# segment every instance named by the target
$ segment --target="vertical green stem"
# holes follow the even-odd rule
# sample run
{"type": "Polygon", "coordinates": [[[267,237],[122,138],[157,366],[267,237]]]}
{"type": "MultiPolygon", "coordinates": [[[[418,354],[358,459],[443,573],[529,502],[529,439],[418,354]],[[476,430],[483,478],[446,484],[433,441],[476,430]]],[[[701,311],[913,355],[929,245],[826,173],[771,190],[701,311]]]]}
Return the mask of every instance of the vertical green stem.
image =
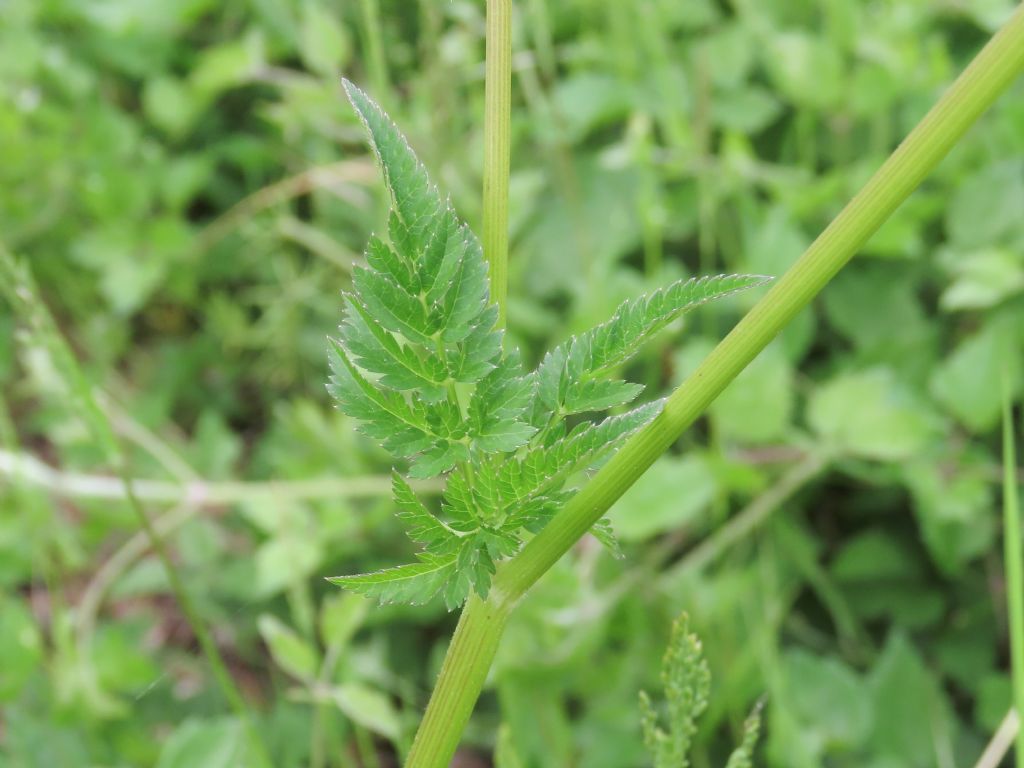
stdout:
{"type": "MultiPolygon", "coordinates": [[[[978,118],[1024,69],[1024,6],[1015,13],[901,145],[800,258],[668,400],[660,415],[627,443],[519,554],[499,568],[486,602],[473,596],[466,604],[406,768],[446,768],[485,681],[511,607],[542,576],[679,437],[746,365],[750,363],[796,314],[806,306],[933,169],[978,118]]],[[[489,0],[488,8],[503,5],[499,0],[489,0]]]]}
{"type": "Polygon", "coordinates": [[[512,51],[511,36],[512,0],[487,0],[484,139],[485,149],[483,172],[483,250],[489,265],[491,299],[499,306],[499,323],[504,326],[506,315],[509,234],[508,229],[508,207],[510,164],[510,139],[512,51]]]}
{"type": "MultiPolygon", "coordinates": [[[[1015,437],[1012,415],[1012,404],[1008,385],[1005,385],[1003,400],[1004,528],[1004,553],[1008,608],[1014,706],[1017,712],[1019,722],[1024,723],[1024,566],[1021,536],[1020,509],[1017,491],[1015,437]]],[[[1015,753],[1015,765],[1019,768],[1024,768],[1024,726],[1017,730],[1015,753]]]]}
{"type": "Polygon", "coordinates": [[[373,90],[379,100],[386,102],[389,92],[387,61],[384,53],[382,27],[380,17],[379,0],[361,0],[364,45],[366,50],[369,79],[372,84],[373,90]]]}

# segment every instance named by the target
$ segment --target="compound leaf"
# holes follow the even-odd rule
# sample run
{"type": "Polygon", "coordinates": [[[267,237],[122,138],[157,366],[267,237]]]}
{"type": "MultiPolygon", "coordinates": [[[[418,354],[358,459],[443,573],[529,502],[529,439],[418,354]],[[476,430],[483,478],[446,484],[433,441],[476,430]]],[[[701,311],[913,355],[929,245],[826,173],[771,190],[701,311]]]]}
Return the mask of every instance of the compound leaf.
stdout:
{"type": "Polygon", "coordinates": [[[365,306],[352,295],[345,299],[349,310],[342,327],[341,339],[357,365],[370,372],[381,374],[381,383],[390,388],[398,390],[419,390],[429,399],[434,399],[441,395],[447,378],[443,363],[435,357],[419,355],[413,347],[402,343],[381,326],[365,306]]]}
{"type": "MultiPolygon", "coordinates": [[[[412,540],[423,547],[417,562],[372,573],[338,577],[332,581],[384,602],[423,602],[440,595],[451,609],[473,592],[485,597],[498,560],[514,555],[528,532],[538,532],[572,494],[565,486],[579,473],[595,466],[658,413],[661,403],[651,403],[624,414],[567,428],[566,415],[604,411],[631,403],[644,387],[606,376],[658,330],[698,303],[762,282],[758,277],[723,277],[681,282],[622,305],[610,321],[549,352],[536,372],[525,375],[517,351],[504,352],[497,307],[490,303],[487,267],[479,241],[441,196],[398,128],[366,94],[346,80],[345,89],[369,136],[393,203],[388,221],[389,243],[372,235],[366,249],[366,266],[353,270],[353,292],[345,297],[345,316],[328,355],[332,374],[328,388],[343,411],[396,458],[410,461],[409,476],[423,478],[447,474],[440,516],[431,513],[397,472],[392,478],[397,514],[412,540]]],[[[606,521],[594,526],[594,535],[615,551],[617,546],[606,521]]]]}

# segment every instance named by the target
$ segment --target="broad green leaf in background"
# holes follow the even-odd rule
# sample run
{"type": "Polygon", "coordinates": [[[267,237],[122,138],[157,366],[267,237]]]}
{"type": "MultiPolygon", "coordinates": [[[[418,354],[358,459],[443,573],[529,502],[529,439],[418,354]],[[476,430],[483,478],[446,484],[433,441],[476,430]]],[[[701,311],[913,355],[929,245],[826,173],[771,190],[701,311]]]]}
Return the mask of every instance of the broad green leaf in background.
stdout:
{"type": "Polygon", "coordinates": [[[1013,697],[1012,682],[1008,674],[999,673],[989,675],[980,680],[977,693],[976,716],[980,724],[993,733],[998,729],[1012,705],[1013,697]]]}
{"type": "Polygon", "coordinates": [[[765,64],[778,88],[799,105],[815,109],[826,109],[837,104],[843,95],[844,81],[844,67],[840,52],[827,41],[798,32],[788,32],[773,36],[768,46],[763,49],[765,64]]]}
{"type": "Polygon", "coordinates": [[[265,42],[262,35],[256,31],[252,31],[244,37],[204,49],[190,75],[190,85],[194,88],[196,93],[207,99],[215,97],[221,92],[249,81],[265,63],[265,42]]]}
{"type": "Polygon", "coordinates": [[[195,122],[203,107],[201,100],[194,95],[187,83],[176,77],[165,75],[161,75],[147,80],[142,95],[143,108],[148,119],[158,128],[174,138],[179,138],[185,135],[195,122]]]}
{"type": "Polygon", "coordinates": [[[832,445],[859,457],[887,461],[905,459],[917,454],[941,434],[941,422],[926,404],[895,377],[890,369],[876,368],[858,372],[842,374],[818,388],[809,402],[808,417],[812,428],[832,445]]]}
{"type": "Polygon", "coordinates": [[[982,310],[995,306],[1007,299],[1024,292],[1024,253],[1020,249],[1000,248],[988,248],[965,252],[949,249],[943,251],[940,258],[953,278],[951,283],[940,296],[940,306],[947,311],[982,310]]]}
{"type": "Polygon", "coordinates": [[[352,594],[328,595],[322,603],[319,619],[321,641],[325,647],[334,646],[344,648],[362,625],[369,610],[369,603],[359,595],[352,594]]]}
{"type": "Polygon", "coordinates": [[[766,90],[756,87],[746,87],[723,93],[713,104],[713,118],[720,127],[748,134],[756,133],[766,127],[782,112],[782,105],[766,90]]]}
{"type": "Polygon", "coordinates": [[[823,296],[825,311],[830,323],[845,337],[859,347],[868,351],[888,352],[884,359],[901,360],[923,347],[922,353],[927,354],[929,348],[922,343],[926,338],[929,322],[921,302],[917,295],[913,272],[901,264],[869,262],[851,265],[851,269],[838,275],[823,296]]]}
{"type": "Polygon", "coordinates": [[[716,484],[711,468],[701,457],[692,454],[683,458],[662,457],[632,486],[612,508],[608,517],[617,535],[624,541],[640,541],[670,530],[684,530],[688,527],[702,522],[701,515],[715,498],[716,484]]]}
{"type": "Polygon", "coordinates": [[[1018,339],[1019,329],[1012,326],[1015,321],[1008,316],[987,323],[976,333],[966,338],[935,368],[930,380],[930,389],[934,397],[957,419],[974,432],[984,432],[990,430],[998,423],[1001,410],[1001,395],[1003,376],[1007,376],[1011,391],[1018,390],[1021,373],[1021,343],[1018,339]]]}
{"type": "Polygon", "coordinates": [[[1016,158],[998,161],[973,173],[958,186],[946,213],[945,224],[953,243],[964,248],[994,246],[999,244],[1002,238],[1013,235],[1018,239],[1023,235],[1021,213],[1024,208],[1024,161],[1016,158]]]}
{"type": "Polygon", "coordinates": [[[352,46],[348,32],[332,10],[332,5],[314,0],[305,0],[302,6],[300,53],[306,66],[316,73],[328,77],[335,77],[341,71],[351,54],[352,46]]]}
{"type": "Polygon", "coordinates": [[[351,720],[372,732],[394,741],[398,739],[400,731],[400,721],[396,709],[386,695],[361,683],[352,682],[335,687],[332,691],[332,699],[338,708],[351,720]]]}
{"type": "Polygon", "coordinates": [[[43,658],[42,638],[38,628],[30,613],[22,603],[0,597],[0,658],[3,662],[0,666],[0,701],[10,701],[17,698],[31,677],[39,671],[39,666],[43,658]]]}
{"type": "Polygon", "coordinates": [[[908,768],[924,768],[940,764],[951,754],[956,735],[949,705],[938,681],[908,640],[897,632],[890,637],[869,676],[873,722],[868,742],[877,753],[898,761],[908,768]]]}
{"type": "Polygon", "coordinates": [[[166,673],[155,664],[144,648],[147,626],[145,622],[98,627],[90,645],[89,662],[102,689],[113,694],[122,694],[136,699],[157,685],[164,684],[167,680],[166,673]]]}
{"type": "Polygon", "coordinates": [[[929,583],[927,565],[910,545],[893,538],[880,529],[868,529],[845,542],[832,560],[829,570],[855,612],[863,619],[870,620],[885,618],[900,626],[912,629],[934,625],[941,617],[947,605],[941,591],[929,583]]]}
{"type": "Polygon", "coordinates": [[[237,768],[247,762],[244,734],[240,723],[232,719],[217,719],[209,720],[187,719],[175,729],[163,747],[155,768],[237,768]]]}
{"type": "Polygon", "coordinates": [[[785,698],[780,704],[790,710],[789,715],[797,720],[803,730],[803,739],[815,743],[815,751],[819,756],[847,754],[855,751],[865,742],[872,724],[872,705],[867,687],[857,674],[837,659],[819,657],[802,650],[794,650],[784,655],[782,662],[785,698]]]}
{"type": "Polygon", "coordinates": [[[294,630],[270,614],[264,614],[259,617],[258,624],[259,631],[275,662],[286,672],[299,680],[309,682],[315,678],[319,665],[319,655],[316,649],[307,642],[294,630]]]}
{"type": "Polygon", "coordinates": [[[290,531],[282,531],[258,546],[253,564],[255,568],[255,580],[248,585],[254,597],[263,598],[278,594],[299,579],[305,578],[314,574],[324,561],[325,556],[322,543],[313,536],[311,529],[297,529],[290,531]]]}
{"type": "Polygon", "coordinates": [[[923,539],[935,564],[944,572],[951,575],[962,575],[967,564],[984,553],[994,542],[997,525],[991,514],[993,495],[984,464],[979,456],[966,455],[956,457],[961,471],[953,475],[936,461],[914,462],[902,468],[905,481],[913,496],[914,511],[920,525],[923,539]]]}
{"type": "Polygon", "coordinates": [[[751,444],[764,443],[784,438],[790,424],[795,402],[793,369],[779,344],[772,344],[711,404],[710,413],[715,427],[722,439],[751,444]]]}

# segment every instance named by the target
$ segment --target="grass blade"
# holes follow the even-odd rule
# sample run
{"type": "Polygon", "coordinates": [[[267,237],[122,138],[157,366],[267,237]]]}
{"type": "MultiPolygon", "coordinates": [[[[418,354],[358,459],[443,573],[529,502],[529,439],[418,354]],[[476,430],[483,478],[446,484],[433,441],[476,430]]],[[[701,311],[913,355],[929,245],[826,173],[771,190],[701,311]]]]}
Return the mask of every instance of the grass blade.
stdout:
{"type": "MultiPolygon", "coordinates": [[[[1024,565],[1022,551],[1020,513],[1016,474],[1015,432],[1012,413],[1012,404],[1008,386],[1004,386],[1003,398],[1003,463],[1004,467],[1003,490],[1005,569],[1007,593],[1014,707],[1020,720],[1024,715],[1024,565]]],[[[1024,729],[1018,729],[1015,750],[1015,765],[1019,768],[1024,768],[1024,729]]]]}

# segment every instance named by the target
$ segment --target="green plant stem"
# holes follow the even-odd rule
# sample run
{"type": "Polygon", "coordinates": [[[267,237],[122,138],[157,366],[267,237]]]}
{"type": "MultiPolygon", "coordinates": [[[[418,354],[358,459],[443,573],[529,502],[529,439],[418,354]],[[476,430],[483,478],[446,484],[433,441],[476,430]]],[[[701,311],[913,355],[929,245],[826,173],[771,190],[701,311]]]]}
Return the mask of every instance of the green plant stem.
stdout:
{"type": "MultiPolygon", "coordinates": [[[[1014,704],[1019,722],[1024,720],[1024,564],[1022,547],[1019,499],[1017,494],[1015,432],[1013,425],[1011,397],[1008,384],[1004,384],[1003,396],[1004,530],[1004,552],[1007,593],[1011,655],[1011,664],[1014,704]]],[[[1019,768],[1024,768],[1024,729],[1018,728],[1015,744],[1015,765],[1019,768]]]]}
{"type": "Polygon", "coordinates": [[[446,768],[458,745],[464,725],[468,720],[497,649],[512,604],[506,601],[498,590],[493,587],[486,601],[472,594],[464,607],[427,710],[419,728],[406,762],[407,768],[446,768]]]}
{"type": "MultiPolygon", "coordinates": [[[[487,601],[472,594],[462,612],[429,707],[408,755],[406,766],[447,766],[457,746],[497,649],[511,605],[502,599],[499,591],[493,587],[487,601]]],[[[512,50],[511,37],[512,0],[487,0],[486,39],[483,193],[483,250],[488,263],[491,299],[499,308],[499,325],[504,326],[506,317],[508,270],[508,207],[510,160],[512,50]]]]}
{"type": "Polygon", "coordinates": [[[510,136],[512,55],[511,30],[512,0],[487,0],[486,37],[484,142],[485,150],[483,170],[483,250],[489,265],[491,300],[499,306],[499,324],[504,326],[506,314],[508,272],[509,222],[508,204],[510,167],[510,136]]]}
{"type": "Polygon", "coordinates": [[[627,443],[518,555],[499,568],[487,601],[471,598],[465,607],[409,758],[406,768],[446,768],[486,679],[509,610],[525,593],[679,437],[735,377],[805,307],[932,170],[976,120],[1024,69],[1024,6],[1012,16],[900,146],[800,258],[670,397],[660,415],[627,443]]]}
{"type": "Polygon", "coordinates": [[[374,92],[379,100],[386,102],[390,93],[387,63],[384,51],[382,26],[380,16],[379,0],[361,0],[361,6],[364,42],[367,56],[369,78],[374,92]]]}

